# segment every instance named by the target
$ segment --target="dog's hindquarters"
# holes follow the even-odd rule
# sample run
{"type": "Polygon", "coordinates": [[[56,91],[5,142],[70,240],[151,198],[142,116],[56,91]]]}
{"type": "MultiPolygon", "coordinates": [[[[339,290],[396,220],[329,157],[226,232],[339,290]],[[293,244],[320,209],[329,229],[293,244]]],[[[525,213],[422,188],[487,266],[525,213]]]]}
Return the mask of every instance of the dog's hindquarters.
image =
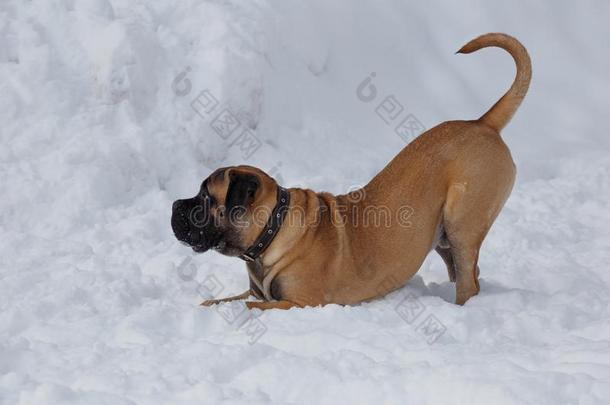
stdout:
{"type": "Polygon", "coordinates": [[[483,241],[510,194],[515,180],[516,170],[508,148],[497,133],[490,128],[477,122],[446,123],[453,128],[452,132],[457,139],[456,151],[452,154],[459,157],[448,163],[448,186],[442,213],[441,223],[443,234],[435,250],[440,254],[448,268],[450,279],[456,280],[456,304],[463,304],[471,297],[479,292],[478,273],[478,255],[483,241]]]}

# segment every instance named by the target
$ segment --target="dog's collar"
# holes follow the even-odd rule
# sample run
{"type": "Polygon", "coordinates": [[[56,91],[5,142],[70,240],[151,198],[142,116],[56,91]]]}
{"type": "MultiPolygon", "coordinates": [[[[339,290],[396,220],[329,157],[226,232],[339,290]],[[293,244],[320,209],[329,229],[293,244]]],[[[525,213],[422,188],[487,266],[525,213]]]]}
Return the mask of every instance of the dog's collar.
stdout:
{"type": "Polygon", "coordinates": [[[278,185],[277,196],[277,202],[265,227],[259,236],[251,246],[240,256],[243,260],[253,262],[258,258],[271,243],[279,231],[288,210],[290,199],[289,191],[279,186],[278,185]]]}

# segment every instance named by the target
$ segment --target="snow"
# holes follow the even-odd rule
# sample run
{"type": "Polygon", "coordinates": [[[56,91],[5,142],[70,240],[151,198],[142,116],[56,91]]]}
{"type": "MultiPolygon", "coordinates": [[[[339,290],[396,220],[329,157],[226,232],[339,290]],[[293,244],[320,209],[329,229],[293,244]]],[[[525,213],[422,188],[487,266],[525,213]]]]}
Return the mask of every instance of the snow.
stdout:
{"type": "Polygon", "coordinates": [[[394,1],[196,1],[66,0],[57,2],[4,0],[0,4],[0,344],[0,404],[311,404],[427,404],[456,403],[605,404],[610,400],[610,194],[609,56],[601,42],[610,35],[610,2],[554,2],[523,4],[496,1],[436,2],[427,5],[394,1]],[[459,57],[453,53],[471,38],[489,31],[508,32],[529,47],[535,74],[527,99],[503,133],[519,170],[516,187],[484,244],[480,259],[482,292],[463,307],[453,306],[453,287],[439,258],[432,254],[407,286],[383,299],[353,307],[336,306],[250,313],[229,304],[204,309],[196,306],[202,299],[239,293],[248,286],[243,262],[211,253],[195,256],[174,240],[169,224],[171,201],[193,195],[202,179],[217,167],[246,162],[270,172],[286,186],[302,186],[339,193],[367,182],[406,144],[374,111],[382,98],[392,96],[427,128],[445,120],[476,118],[501,96],[514,76],[511,57],[496,49],[459,57]],[[222,107],[238,117],[240,127],[223,139],[210,126],[222,107]],[[356,97],[356,87],[374,71],[378,97],[370,103],[356,97]],[[213,98],[219,103],[214,113],[196,112],[190,104],[213,98]]]}

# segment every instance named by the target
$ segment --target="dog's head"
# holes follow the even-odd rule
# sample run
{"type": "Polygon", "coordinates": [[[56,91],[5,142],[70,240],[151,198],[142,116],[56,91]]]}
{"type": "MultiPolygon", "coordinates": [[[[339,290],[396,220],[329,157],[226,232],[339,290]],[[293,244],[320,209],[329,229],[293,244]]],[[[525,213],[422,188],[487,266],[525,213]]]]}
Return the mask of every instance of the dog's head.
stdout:
{"type": "Polygon", "coordinates": [[[256,240],[275,206],[278,186],[275,180],[259,169],[249,166],[235,166],[218,169],[204,180],[197,195],[193,198],[178,200],[173,203],[171,223],[173,231],[177,239],[189,246],[196,252],[201,253],[213,248],[225,255],[236,256],[241,254],[256,240]]]}

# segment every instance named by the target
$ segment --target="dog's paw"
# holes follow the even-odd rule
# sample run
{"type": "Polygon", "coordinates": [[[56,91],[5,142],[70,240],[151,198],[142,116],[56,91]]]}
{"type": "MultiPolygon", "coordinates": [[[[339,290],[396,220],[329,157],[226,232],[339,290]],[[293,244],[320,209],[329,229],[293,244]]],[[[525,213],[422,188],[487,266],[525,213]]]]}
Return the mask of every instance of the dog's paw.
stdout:
{"type": "Polygon", "coordinates": [[[213,299],[211,300],[206,300],[200,303],[199,305],[202,306],[210,306],[215,305],[220,303],[222,301],[213,299]]]}

